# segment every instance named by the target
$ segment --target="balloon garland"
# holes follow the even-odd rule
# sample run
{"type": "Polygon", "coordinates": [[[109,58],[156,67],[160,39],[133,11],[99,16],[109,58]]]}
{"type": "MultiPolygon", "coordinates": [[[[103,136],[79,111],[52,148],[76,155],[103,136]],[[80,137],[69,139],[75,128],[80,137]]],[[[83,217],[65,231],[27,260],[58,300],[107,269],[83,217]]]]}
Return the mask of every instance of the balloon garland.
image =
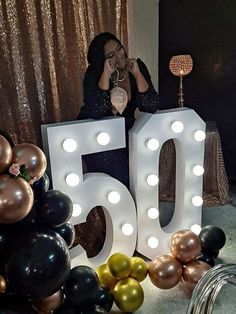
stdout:
{"type": "Polygon", "coordinates": [[[60,191],[49,189],[50,185],[49,178],[45,171],[47,163],[44,153],[35,145],[26,143],[16,145],[1,133],[0,138],[0,302],[0,311],[11,311],[11,313],[64,313],[109,313],[114,303],[121,311],[129,313],[136,311],[144,302],[144,292],[141,283],[148,275],[153,285],[161,289],[170,289],[174,287],[181,281],[190,293],[204,274],[214,265],[220,249],[224,246],[226,239],[224,231],[219,227],[211,225],[202,228],[199,236],[188,230],[177,231],[170,240],[170,254],[158,256],[148,263],[138,256],[130,258],[121,252],[117,252],[108,258],[107,263],[99,266],[96,271],[87,266],[81,265],[70,269],[70,258],[69,249],[73,244],[75,236],[74,226],[69,222],[72,212],[72,202],[66,194],[60,191]]]}

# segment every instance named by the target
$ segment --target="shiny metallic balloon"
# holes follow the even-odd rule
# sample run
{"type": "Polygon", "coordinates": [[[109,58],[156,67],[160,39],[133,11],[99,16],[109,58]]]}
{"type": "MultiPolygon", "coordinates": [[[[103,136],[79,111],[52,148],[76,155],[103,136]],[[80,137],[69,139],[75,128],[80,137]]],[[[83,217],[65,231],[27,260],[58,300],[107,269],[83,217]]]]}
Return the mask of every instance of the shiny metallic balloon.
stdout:
{"type": "Polygon", "coordinates": [[[126,279],[119,280],[115,287],[113,292],[116,305],[122,311],[126,313],[130,313],[135,311],[143,304],[144,298],[144,293],[141,284],[136,280],[132,278],[124,278],[126,279]]]}
{"type": "Polygon", "coordinates": [[[6,290],[6,281],[2,275],[0,275],[0,293],[4,293],[6,290]]]}
{"type": "Polygon", "coordinates": [[[24,179],[19,177],[15,178],[11,178],[7,175],[0,175],[0,223],[5,224],[10,224],[19,221],[25,217],[30,211],[33,205],[34,199],[33,192],[30,186],[24,179]]]}
{"type": "Polygon", "coordinates": [[[149,263],[149,275],[152,282],[155,286],[161,289],[169,289],[177,285],[181,278],[182,274],[182,267],[179,261],[174,258],[173,256],[169,255],[160,255],[162,256],[158,256],[149,263]]]}
{"type": "Polygon", "coordinates": [[[25,169],[30,178],[31,179],[35,177],[38,179],[43,175],[46,169],[47,165],[47,161],[45,155],[41,149],[35,145],[33,144],[25,143],[21,143],[23,144],[18,144],[13,147],[12,152],[12,162],[14,163],[18,163],[21,167],[21,165],[25,165],[25,169]]]}
{"type": "Polygon", "coordinates": [[[173,235],[171,239],[170,248],[172,255],[182,263],[187,263],[194,260],[200,255],[201,249],[201,244],[200,240],[196,234],[191,231],[186,229],[187,230],[182,230],[175,233],[173,235]]]}
{"type": "Polygon", "coordinates": [[[144,280],[146,278],[148,271],[148,266],[147,264],[142,258],[138,257],[133,257],[130,259],[131,267],[131,272],[129,276],[135,279],[140,282],[144,280]]]}
{"type": "Polygon", "coordinates": [[[195,287],[198,282],[206,272],[210,269],[211,269],[211,266],[205,262],[201,261],[193,261],[183,266],[183,282],[186,288],[191,292],[193,291],[195,287]]]}
{"type": "Polygon", "coordinates": [[[116,253],[109,257],[109,258],[107,262],[108,269],[112,276],[116,278],[117,279],[122,279],[128,277],[131,271],[131,269],[130,258],[124,254],[120,253],[116,253]]]}
{"type": "Polygon", "coordinates": [[[61,304],[63,299],[63,295],[62,290],[58,290],[58,291],[54,293],[54,294],[44,298],[38,299],[33,302],[34,304],[37,308],[39,310],[46,313],[50,313],[52,311],[56,310],[61,304]]]}
{"type": "Polygon", "coordinates": [[[12,159],[12,150],[10,145],[8,141],[1,135],[0,136],[0,174],[4,172],[10,166],[12,159]]]}
{"type": "Polygon", "coordinates": [[[107,264],[101,264],[96,270],[96,272],[98,276],[100,283],[102,287],[106,287],[110,289],[108,290],[113,290],[118,280],[119,279],[115,279],[111,274],[108,269],[107,264]]]}

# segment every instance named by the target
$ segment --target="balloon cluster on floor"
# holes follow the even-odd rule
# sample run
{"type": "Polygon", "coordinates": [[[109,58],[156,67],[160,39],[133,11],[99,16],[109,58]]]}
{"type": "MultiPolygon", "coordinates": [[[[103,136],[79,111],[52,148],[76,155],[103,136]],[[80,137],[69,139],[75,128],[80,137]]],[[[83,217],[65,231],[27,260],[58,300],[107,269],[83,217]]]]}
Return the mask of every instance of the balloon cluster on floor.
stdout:
{"type": "Polygon", "coordinates": [[[149,263],[149,276],[153,284],[160,289],[169,289],[174,287],[181,281],[189,292],[193,291],[196,285],[201,278],[215,263],[214,259],[218,256],[220,249],[224,246],[226,239],[224,232],[220,227],[209,225],[202,228],[199,236],[189,230],[180,230],[172,235],[170,243],[170,254],[166,255],[158,256],[149,263]]]}

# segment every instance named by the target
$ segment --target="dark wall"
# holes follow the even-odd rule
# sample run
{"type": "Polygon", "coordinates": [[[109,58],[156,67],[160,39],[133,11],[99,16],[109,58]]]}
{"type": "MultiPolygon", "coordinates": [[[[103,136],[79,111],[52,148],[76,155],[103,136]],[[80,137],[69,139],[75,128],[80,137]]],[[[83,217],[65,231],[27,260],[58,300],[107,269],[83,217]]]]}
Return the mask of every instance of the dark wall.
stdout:
{"type": "Polygon", "coordinates": [[[236,182],[236,65],[236,0],[160,0],[159,11],[160,16],[159,19],[160,40],[159,45],[159,78],[160,84],[159,88],[160,92],[162,108],[170,108],[177,107],[177,98],[179,79],[172,74],[169,69],[169,63],[170,59],[173,55],[184,54],[190,54],[193,59],[193,71],[183,79],[184,87],[184,91],[185,107],[193,108],[205,121],[215,120],[220,133],[227,174],[231,182],[236,182]]]}

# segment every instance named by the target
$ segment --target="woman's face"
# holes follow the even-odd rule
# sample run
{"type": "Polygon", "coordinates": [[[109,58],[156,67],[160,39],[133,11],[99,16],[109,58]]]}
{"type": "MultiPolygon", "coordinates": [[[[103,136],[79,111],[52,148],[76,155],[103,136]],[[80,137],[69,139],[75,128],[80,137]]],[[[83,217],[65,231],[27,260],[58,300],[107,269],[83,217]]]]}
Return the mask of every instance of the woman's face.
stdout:
{"type": "Polygon", "coordinates": [[[124,49],[122,45],[120,45],[117,41],[113,40],[110,40],[105,44],[104,49],[105,59],[109,59],[113,61],[117,69],[124,69],[126,66],[126,54],[124,49]]]}

